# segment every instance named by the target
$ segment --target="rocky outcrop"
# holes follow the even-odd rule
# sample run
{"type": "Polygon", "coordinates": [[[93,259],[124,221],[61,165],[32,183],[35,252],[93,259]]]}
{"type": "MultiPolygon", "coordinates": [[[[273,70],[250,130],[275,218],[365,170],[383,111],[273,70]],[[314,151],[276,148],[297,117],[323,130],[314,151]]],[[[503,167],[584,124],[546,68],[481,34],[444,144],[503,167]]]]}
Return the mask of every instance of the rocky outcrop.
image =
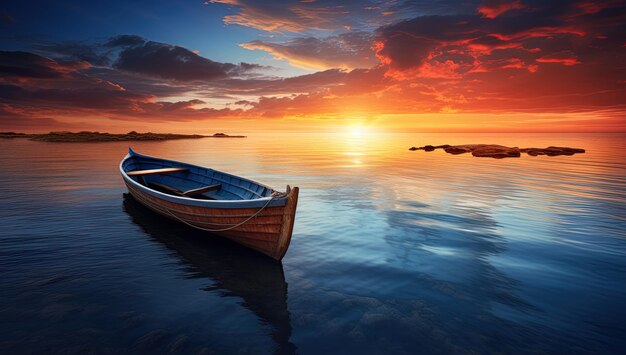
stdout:
{"type": "Polygon", "coordinates": [[[410,147],[410,151],[423,150],[429,152],[438,149],[442,149],[447,153],[455,155],[469,153],[476,157],[489,157],[499,159],[513,157],[520,157],[523,152],[531,156],[547,155],[548,156],[571,155],[585,152],[585,150],[580,148],[562,147],[550,146],[546,148],[526,148],[510,147],[492,144],[469,144],[467,145],[438,145],[440,146],[427,145],[420,147],[410,147]]]}
{"type": "Polygon", "coordinates": [[[240,135],[228,135],[224,133],[216,133],[209,137],[216,138],[246,138],[246,136],[240,135]]]}
{"type": "Polygon", "coordinates": [[[583,153],[586,151],[583,149],[577,148],[563,147],[559,147],[551,146],[546,148],[526,148],[520,149],[520,152],[525,153],[532,156],[545,155],[549,156],[568,155],[573,155],[577,153],[583,153]]]}
{"type": "Polygon", "coordinates": [[[447,145],[443,145],[435,146],[429,145],[421,147],[412,147],[408,150],[416,151],[414,150],[419,150],[432,151],[436,149],[442,148],[444,149],[450,147],[450,145],[445,144],[447,145]]]}

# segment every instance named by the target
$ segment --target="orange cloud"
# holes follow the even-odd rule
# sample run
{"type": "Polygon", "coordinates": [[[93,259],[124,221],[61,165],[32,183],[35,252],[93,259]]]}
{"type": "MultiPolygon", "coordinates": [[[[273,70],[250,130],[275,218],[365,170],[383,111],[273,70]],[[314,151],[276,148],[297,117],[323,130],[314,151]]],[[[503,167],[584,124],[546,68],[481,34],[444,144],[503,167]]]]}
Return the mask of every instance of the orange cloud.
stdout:
{"type": "Polygon", "coordinates": [[[484,5],[480,6],[477,10],[483,17],[491,19],[495,18],[504,13],[516,9],[520,9],[524,8],[524,7],[519,0],[510,1],[496,0],[490,0],[486,1],[484,5]]]}
{"type": "Polygon", "coordinates": [[[321,38],[307,37],[294,39],[281,43],[258,40],[244,43],[239,46],[251,50],[263,50],[268,52],[276,59],[288,61],[292,66],[305,69],[311,69],[324,70],[334,68],[350,69],[357,68],[368,68],[378,64],[371,46],[372,37],[369,33],[361,32],[350,32],[343,34],[321,38]]]}
{"type": "Polygon", "coordinates": [[[557,63],[562,64],[566,66],[572,66],[577,65],[582,63],[571,53],[557,53],[552,55],[543,57],[536,59],[537,62],[542,63],[557,63]]]}
{"type": "Polygon", "coordinates": [[[258,2],[247,0],[209,0],[208,3],[221,3],[237,7],[237,14],[223,16],[223,23],[230,25],[238,25],[255,28],[261,30],[271,32],[301,32],[311,29],[318,29],[329,30],[351,26],[348,15],[342,14],[341,6],[335,5],[325,5],[312,1],[277,4],[270,2],[258,2]]]}

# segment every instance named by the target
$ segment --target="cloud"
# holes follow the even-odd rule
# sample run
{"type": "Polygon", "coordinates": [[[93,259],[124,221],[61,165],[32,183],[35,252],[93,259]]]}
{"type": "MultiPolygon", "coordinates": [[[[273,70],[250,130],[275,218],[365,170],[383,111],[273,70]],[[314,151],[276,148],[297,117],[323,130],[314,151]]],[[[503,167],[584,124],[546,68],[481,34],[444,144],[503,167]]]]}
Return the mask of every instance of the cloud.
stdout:
{"type": "Polygon", "coordinates": [[[343,34],[321,38],[309,37],[296,38],[281,43],[257,40],[240,44],[243,48],[254,50],[263,50],[268,52],[276,59],[288,61],[291,65],[299,68],[323,70],[334,68],[352,69],[357,68],[369,68],[377,65],[377,60],[372,49],[372,34],[365,32],[350,32],[343,34]]]}
{"type": "MultiPolygon", "coordinates": [[[[66,117],[70,116],[99,117],[120,120],[181,121],[242,117],[280,118],[289,113],[299,115],[309,115],[315,112],[327,113],[340,107],[342,101],[328,98],[359,95],[380,90],[383,72],[379,70],[373,76],[371,70],[361,70],[345,71],[336,69],[290,78],[267,78],[255,79],[228,77],[217,80],[201,82],[193,81],[175,81],[167,83],[143,74],[125,71],[116,68],[90,67],[68,63],[62,70],[53,70],[61,66],[58,61],[31,53],[27,53],[33,68],[25,73],[31,78],[0,83],[0,101],[14,112],[20,112],[21,117],[66,117]],[[228,98],[234,103],[243,104],[242,97],[250,97],[248,108],[211,108],[211,101],[200,97],[228,98]],[[184,100],[165,100],[160,98],[169,96],[197,96],[184,100]],[[50,72],[55,75],[43,75],[38,72],[50,72]],[[287,95],[282,98],[264,95],[287,95]],[[301,93],[297,100],[293,95],[297,92],[301,93]],[[332,104],[327,107],[318,105],[328,103],[332,104]]],[[[4,57],[13,58],[7,62],[21,60],[25,53],[19,52],[8,52],[4,57]]],[[[257,69],[257,66],[251,66],[245,70],[257,69]]]]}
{"type": "Polygon", "coordinates": [[[509,11],[524,8],[520,0],[509,1],[503,0],[487,0],[482,6],[478,7],[477,11],[484,17],[491,19],[495,18],[509,11]]]}
{"type": "Polygon", "coordinates": [[[292,33],[309,32],[313,30],[323,31],[348,29],[361,30],[371,30],[382,25],[391,23],[398,20],[411,17],[419,13],[423,14],[433,10],[437,12],[460,8],[464,6],[442,6],[445,1],[426,2],[409,0],[401,1],[373,1],[351,0],[338,2],[333,0],[301,1],[297,0],[266,1],[251,0],[207,0],[206,4],[222,4],[227,5],[236,12],[223,17],[224,24],[245,26],[269,32],[284,33],[292,33]]]}
{"type": "Polygon", "coordinates": [[[73,41],[74,42],[52,43],[39,43],[34,45],[33,48],[44,54],[52,56],[59,56],[67,60],[75,60],[88,62],[93,65],[102,66],[110,65],[111,60],[111,51],[104,51],[100,46],[89,43],[73,41]]]}
{"type": "Polygon", "coordinates": [[[293,32],[299,32],[309,28],[310,20],[304,23],[297,20],[298,16],[293,10],[281,3],[275,2],[259,2],[240,0],[209,0],[208,3],[220,3],[240,7],[237,14],[225,16],[223,20],[225,24],[231,24],[246,26],[268,31],[293,32]]]}
{"type": "Polygon", "coordinates": [[[200,56],[185,48],[162,43],[149,41],[143,44],[131,46],[122,50],[113,66],[117,69],[159,77],[184,81],[203,80],[210,80],[226,77],[228,72],[235,69],[235,65],[228,63],[219,63],[200,56]]]}
{"type": "Polygon", "coordinates": [[[562,51],[564,52],[554,53],[550,54],[536,59],[537,62],[542,63],[557,63],[562,64],[568,66],[573,66],[578,64],[582,64],[578,60],[576,56],[570,51],[562,51]]]}
{"type": "Polygon", "coordinates": [[[76,70],[88,68],[91,64],[81,61],[72,61],[60,62],[28,52],[18,51],[0,51],[0,73],[7,78],[18,78],[23,79],[34,78],[45,79],[60,78],[76,70]]]}
{"type": "Polygon", "coordinates": [[[102,82],[101,85],[93,85],[89,87],[73,88],[26,88],[15,85],[0,85],[0,97],[5,103],[31,105],[39,108],[60,109],[80,109],[84,108],[91,109],[132,109],[138,102],[150,100],[152,96],[128,92],[102,82]]]}
{"type": "Polygon", "coordinates": [[[22,132],[24,131],[33,132],[55,130],[80,130],[93,129],[97,127],[86,121],[79,122],[63,122],[53,118],[42,116],[32,116],[27,114],[23,114],[19,108],[17,109],[7,104],[0,103],[0,131],[7,131],[22,132]]]}
{"type": "MultiPolygon", "coordinates": [[[[27,52],[0,52],[0,72],[4,73],[0,81],[0,100],[3,104],[3,113],[10,112],[24,120],[28,117],[51,117],[72,115],[97,116],[115,119],[129,119],[148,118],[155,121],[206,119],[217,115],[226,116],[237,114],[237,110],[197,107],[204,105],[205,101],[194,99],[175,101],[160,100],[151,89],[158,86],[150,80],[140,76],[128,80],[138,82],[149,81],[130,90],[108,79],[113,79],[111,73],[115,73],[120,77],[125,76],[124,72],[116,71],[112,68],[108,69],[94,69],[84,62],[59,62],[50,58],[27,52]]],[[[194,88],[187,86],[183,88],[171,89],[166,95],[175,93],[182,94],[187,93],[194,88]]],[[[160,83],[159,87],[168,86],[160,83]]]]}
{"type": "MultiPolygon", "coordinates": [[[[245,101],[250,113],[257,112],[264,117],[277,116],[282,117],[299,116],[307,112],[322,117],[361,111],[365,114],[409,114],[417,112],[455,112],[504,114],[512,112],[540,113],[557,112],[574,114],[584,112],[618,112],[626,107],[621,98],[626,94],[626,79],[620,65],[626,58],[621,32],[623,4],[614,3],[597,8],[575,2],[547,3],[526,1],[520,11],[503,11],[489,18],[478,13],[451,15],[420,16],[379,28],[371,40],[380,64],[366,72],[358,70],[334,74],[336,83],[323,85],[317,90],[290,96],[268,97],[245,101]]],[[[273,46],[265,49],[272,52],[285,51],[282,47],[273,46]]]]}
{"type": "Polygon", "coordinates": [[[13,111],[20,111],[23,117],[38,117],[43,115],[54,116],[78,115],[103,117],[119,120],[148,120],[153,122],[162,121],[184,121],[206,119],[217,117],[231,117],[238,114],[239,110],[205,108],[196,106],[206,103],[202,100],[194,99],[171,102],[167,101],[158,101],[154,96],[114,89],[105,85],[79,89],[26,89],[13,85],[0,85],[0,99],[13,111]]]}
{"type": "MultiPolygon", "coordinates": [[[[623,5],[611,2],[596,6],[585,2],[562,1],[557,3],[528,0],[504,8],[501,2],[465,2],[449,14],[444,2],[434,2],[432,11],[399,20],[398,16],[408,16],[398,9],[429,9],[423,2],[398,2],[375,6],[370,2],[349,1],[339,4],[326,1],[273,3],[231,0],[229,4],[242,21],[274,21],[279,25],[274,30],[303,32],[242,43],[243,48],[262,50],[293,65],[322,71],[285,78],[258,64],[217,62],[181,46],[153,41],[134,35],[116,36],[98,43],[76,42],[37,45],[36,52],[0,52],[0,99],[6,112],[19,113],[22,119],[44,117],[59,120],[69,117],[98,117],[121,121],[172,122],[243,118],[250,119],[376,117],[399,115],[406,117],[427,113],[499,114],[524,113],[531,115],[553,112],[574,114],[624,111],[625,79],[621,64],[626,58],[623,42],[623,5]],[[352,10],[357,15],[349,22],[344,21],[352,10]],[[251,11],[264,16],[249,19],[251,11]],[[322,27],[336,32],[317,32],[322,27]],[[395,12],[386,17],[381,12],[395,12]]],[[[259,23],[245,23],[253,27],[259,23]]]]}
{"type": "Polygon", "coordinates": [[[252,75],[254,72],[271,69],[270,67],[248,63],[241,63],[237,64],[216,62],[202,56],[195,52],[180,46],[147,40],[139,36],[133,35],[121,35],[110,38],[104,43],[77,42],[45,43],[37,44],[33,47],[41,53],[51,56],[55,56],[66,61],[83,61],[99,67],[111,67],[118,70],[158,78],[181,81],[208,81],[227,77],[252,75]]]}
{"type": "Polygon", "coordinates": [[[123,48],[113,64],[114,68],[124,71],[180,81],[209,81],[222,78],[245,75],[253,71],[268,69],[269,67],[255,64],[245,63],[236,64],[215,62],[183,47],[152,41],[141,41],[141,37],[133,36],[117,36],[105,44],[110,47],[115,45],[123,48]]]}
{"type": "Polygon", "coordinates": [[[585,58],[589,59],[589,65],[611,59],[597,50],[613,51],[622,46],[616,32],[621,27],[619,17],[597,9],[587,10],[581,15],[579,3],[572,2],[558,5],[537,3],[527,7],[518,2],[488,1],[477,9],[481,15],[421,16],[378,29],[378,38],[375,47],[378,58],[391,69],[387,74],[402,79],[421,77],[459,78],[466,75],[505,69],[517,69],[535,72],[543,65],[550,63],[558,63],[569,66],[585,63],[585,58]],[[510,10],[524,8],[524,11],[507,13],[510,10]],[[585,16],[585,21],[580,20],[581,16],[585,16]]]}
{"type": "Polygon", "coordinates": [[[235,96],[252,96],[256,97],[264,95],[286,95],[319,91],[331,87],[346,85],[348,80],[349,72],[338,69],[331,69],[310,74],[286,78],[241,79],[228,79],[217,81],[212,83],[211,87],[204,88],[204,93],[208,95],[213,95],[217,93],[227,94],[235,96]]]}

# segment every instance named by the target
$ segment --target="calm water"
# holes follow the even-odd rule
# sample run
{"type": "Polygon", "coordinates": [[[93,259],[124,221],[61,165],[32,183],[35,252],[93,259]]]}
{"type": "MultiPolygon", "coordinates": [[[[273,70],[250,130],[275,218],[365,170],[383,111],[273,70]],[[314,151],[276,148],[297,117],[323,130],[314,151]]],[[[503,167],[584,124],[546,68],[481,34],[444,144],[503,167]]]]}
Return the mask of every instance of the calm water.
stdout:
{"type": "Polygon", "coordinates": [[[258,180],[277,188],[289,184],[302,187],[291,247],[281,265],[244,249],[155,216],[126,194],[117,168],[130,143],[66,144],[0,140],[0,352],[113,353],[139,351],[155,353],[361,353],[624,353],[626,341],[626,135],[433,135],[405,134],[368,136],[260,134],[244,139],[216,139],[131,143],[139,152],[210,166],[258,180]],[[586,154],[569,157],[543,157],[500,160],[407,151],[411,145],[491,143],[525,146],[567,145],[589,149],[586,154]]]}

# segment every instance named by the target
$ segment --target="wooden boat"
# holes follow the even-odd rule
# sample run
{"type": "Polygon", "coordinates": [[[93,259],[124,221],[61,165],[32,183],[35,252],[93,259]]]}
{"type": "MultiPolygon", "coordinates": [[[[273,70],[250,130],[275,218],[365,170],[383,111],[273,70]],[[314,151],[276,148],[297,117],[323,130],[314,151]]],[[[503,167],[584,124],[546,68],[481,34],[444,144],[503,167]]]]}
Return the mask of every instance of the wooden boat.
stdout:
{"type": "Polygon", "coordinates": [[[267,186],[254,181],[212,169],[175,161],[142,155],[129,148],[129,152],[120,163],[120,171],[130,194],[143,205],[166,217],[205,231],[222,236],[278,260],[283,258],[289,246],[294,225],[299,189],[287,187],[286,192],[279,192],[267,186]]]}

